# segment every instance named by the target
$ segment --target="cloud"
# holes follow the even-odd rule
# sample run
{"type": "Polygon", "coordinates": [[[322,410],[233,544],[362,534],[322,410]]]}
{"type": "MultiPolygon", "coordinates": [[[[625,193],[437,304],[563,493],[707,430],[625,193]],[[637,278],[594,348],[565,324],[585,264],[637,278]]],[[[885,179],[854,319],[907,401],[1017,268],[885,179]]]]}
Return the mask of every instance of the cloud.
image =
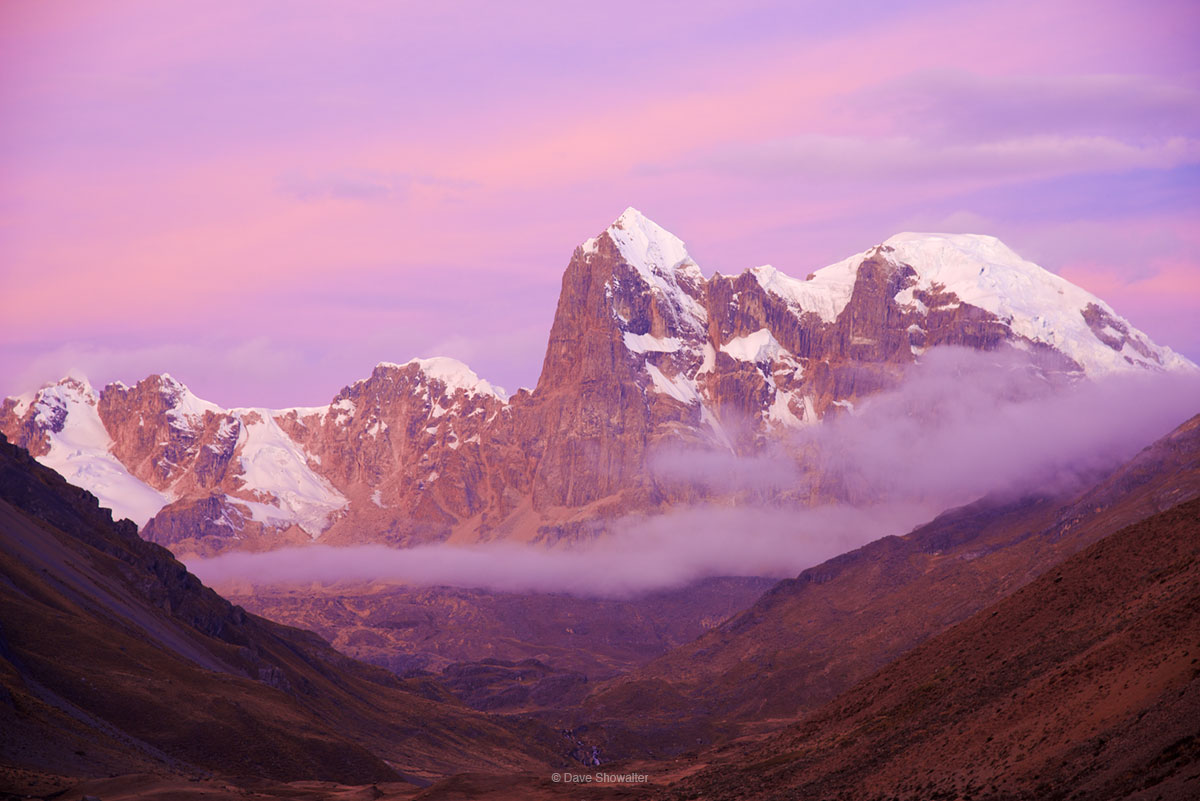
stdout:
{"type": "Polygon", "coordinates": [[[981,75],[964,69],[926,69],[846,93],[832,104],[842,130],[797,129],[794,135],[719,145],[662,166],[641,168],[648,175],[695,170],[760,179],[775,178],[882,182],[892,180],[920,183],[987,181],[1008,183],[1078,174],[1170,169],[1200,162],[1200,90],[1161,77],[1131,74],[981,75]]]}
{"type": "Polygon", "coordinates": [[[768,447],[764,453],[751,456],[737,456],[722,450],[665,446],[652,453],[648,462],[648,470],[661,482],[686,485],[711,492],[736,492],[753,491],[770,493],[794,489],[805,483],[805,477],[793,457],[777,447],[768,447]]]}
{"type": "Polygon", "coordinates": [[[802,510],[697,506],[654,518],[624,521],[607,537],[583,546],[553,550],[517,545],[456,546],[437,545],[400,549],[378,546],[332,547],[317,545],[259,553],[233,552],[211,558],[188,560],[188,568],[208,584],[218,586],[231,581],[258,584],[301,584],[376,581],[475,587],[505,592],[548,592],[590,597],[628,597],[666,587],[681,586],[705,577],[737,575],[786,577],[887,533],[901,533],[929,516],[927,508],[883,509],[836,507],[802,510]]]}
{"type": "Polygon", "coordinates": [[[1036,359],[1012,349],[986,353],[942,347],[928,352],[897,389],[868,398],[854,413],[803,433],[798,444],[817,461],[825,485],[837,486],[851,499],[869,499],[872,503],[923,502],[942,508],[967,502],[986,494],[1018,495],[1041,492],[1064,492],[1079,488],[1133,455],[1136,451],[1200,410],[1200,373],[1136,373],[1069,382],[1043,370],[1036,359]]]}
{"type": "Polygon", "coordinates": [[[1142,142],[1128,142],[1109,136],[1042,134],[1009,138],[939,144],[911,135],[880,137],[845,135],[806,134],[787,138],[723,147],[673,169],[695,167],[759,178],[802,178],[870,181],[899,180],[922,184],[927,183],[993,180],[1008,182],[1090,172],[1116,172],[1137,169],[1167,169],[1200,162],[1200,139],[1180,136],[1142,142]]]}
{"type": "Polygon", "coordinates": [[[1024,353],[937,349],[928,353],[898,388],[870,398],[851,414],[807,430],[791,443],[791,456],[777,450],[746,459],[721,449],[659,452],[648,466],[660,480],[689,483],[718,496],[713,502],[678,508],[660,516],[624,518],[595,540],[547,549],[507,544],[470,547],[433,545],[401,550],[378,546],[331,548],[315,546],[254,554],[237,552],[188,563],[205,582],[291,583],[377,581],[468,586],[515,592],[556,592],[593,596],[627,596],[718,575],[789,576],[882,536],[905,533],[945,509],[986,495],[1015,496],[1076,491],[1200,409],[1200,379],[1195,375],[1139,375],[1073,382],[1054,377],[1024,353]],[[795,496],[815,487],[826,504],[802,506],[795,496]]]}
{"type": "Polygon", "coordinates": [[[843,102],[852,112],[881,114],[890,118],[894,126],[936,141],[982,141],[1024,138],[1052,133],[1069,137],[1113,137],[1127,141],[1155,137],[1196,136],[1200,131],[1200,90],[1156,76],[1131,74],[983,75],[964,70],[924,70],[856,92],[843,102]]]}
{"type": "Polygon", "coordinates": [[[371,169],[344,169],[315,173],[289,172],[277,178],[276,187],[280,193],[307,202],[332,199],[366,202],[404,202],[417,192],[424,194],[436,193],[444,200],[476,186],[476,182],[419,174],[402,173],[371,169]]]}
{"type": "Polygon", "coordinates": [[[402,200],[407,196],[410,183],[408,177],[370,171],[356,171],[341,173],[330,173],[314,176],[293,173],[280,177],[276,186],[280,192],[306,202],[328,199],[367,201],[402,200]]]}

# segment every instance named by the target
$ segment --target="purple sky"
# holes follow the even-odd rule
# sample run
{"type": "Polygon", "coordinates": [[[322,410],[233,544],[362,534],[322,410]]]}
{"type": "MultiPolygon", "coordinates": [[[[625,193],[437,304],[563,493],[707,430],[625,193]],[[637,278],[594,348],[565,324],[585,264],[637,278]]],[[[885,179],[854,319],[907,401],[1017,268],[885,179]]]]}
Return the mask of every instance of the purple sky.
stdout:
{"type": "Polygon", "coordinates": [[[99,383],[168,370],[204,397],[225,405],[319,404],[380,361],[450,354],[510,390],[536,381],[563,270],[573,249],[632,204],[684,239],[705,272],[734,273],[765,262],[798,277],[906,229],[996,234],[1017,251],[1100,295],[1158,341],[1200,361],[1200,8],[1195,2],[927,2],[759,3],[741,0],[686,5],[606,2],[584,12],[567,3],[6,3],[0,13],[0,395],[27,390],[75,366],[99,383]]]}

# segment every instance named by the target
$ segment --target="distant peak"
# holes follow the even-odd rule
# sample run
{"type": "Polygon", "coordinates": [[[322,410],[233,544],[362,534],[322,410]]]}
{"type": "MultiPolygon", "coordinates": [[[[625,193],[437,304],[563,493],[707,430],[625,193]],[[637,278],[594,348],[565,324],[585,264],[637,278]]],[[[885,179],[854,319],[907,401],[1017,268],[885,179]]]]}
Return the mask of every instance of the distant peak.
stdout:
{"type": "Polygon", "coordinates": [[[64,377],[53,383],[46,383],[34,394],[39,397],[54,395],[54,396],[69,395],[85,398],[95,399],[98,394],[85,374],[80,369],[72,368],[64,377]]]}
{"type": "Polygon", "coordinates": [[[167,372],[157,374],[159,386],[159,391],[175,405],[188,402],[192,399],[199,400],[186,385],[167,372]]]}
{"type": "Polygon", "coordinates": [[[463,389],[469,394],[481,394],[490,395],[507,403],[508,396],[504,389],[482,379],[466,364],[456,359],[448,357],[431,357],[429,358],[415,358],[404,364],[399,364],[385,361],[378,364],[375,369],[400,369],[414,365],[428,378],[440,381],[445,385],[449,393],[453,393],[456,389],[463,389]]]}
{"type": "Polygon", "coordinates": [[[166,388],[177,389],[182,389],[187,390],[186,386],[176,379],[170,374],[166,372],[162,372],[158,377],[161,385],[166,388]]]}
{"type": "Polygon", "coordinates": [[[44,384],[37,392],[17,397],[17,406],[23,410],[31,403],[39,410],[38,415],[42,414],[52,407],[63,409],[68,402],[79,402],[94,406],[98,400],[99,395],[84,374],[73,368],[67,375],[55,382],[44,384]]]}
{"type": "Polygon", "coordinates": [[[782,273],[771,264],[764,264],[749,268],[749,272],[762,280],[769,280],[782,273]]]}
{"type": "Polygon", "coordinates": [[[76,385],[90,389],[92,386],[86,374],[80,368],[72,368],[58,381],[54,385],[76,385]]]}

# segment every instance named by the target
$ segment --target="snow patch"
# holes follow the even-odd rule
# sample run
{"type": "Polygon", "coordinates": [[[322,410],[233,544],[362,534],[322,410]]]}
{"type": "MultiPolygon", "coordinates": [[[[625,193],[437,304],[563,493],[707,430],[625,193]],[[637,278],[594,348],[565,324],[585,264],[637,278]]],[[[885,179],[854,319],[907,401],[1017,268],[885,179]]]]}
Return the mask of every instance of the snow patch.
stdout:
{"type": "Polygon", "coordinates": [[[784,300],[793,311],[801,314],[807,312],[816,313],[824,323],[835,322],[850,300],[857,275],[857,268],[861,262],[861,254],[816,271],[810,280],[802,281],[786,275],[770,265],[752,268],[751,272],[764,290],[784,300]]]}
{"type": "Polygon", "coordinates": [[[310,470],[306,452],[280,428],[267,409],[235,410],[243,422],[239,442],[243,489],[259,496],[273,496],[274,504],[258,504],[272,511],[251,507],[254,519],[260,522],[280,522],[295,523],[315,539],[327,526],[330,515],[346,506],[348,502],[328,481],[310,470]]]}
{"type": "Polygon", "coordinates": [[[694,384],[683,377],[667,378],[654,364],[646,363],[645,368],[652,380],[655,391],[669,396],[687,405],[701,402],[701,398],[694,384]]]}
{"type": "Polygon", "coordinates": [[[781,354],[790,356],[789,352],[781,346],[768,329],[764,328],[750,334],[734,338],[725,344],[721,346],[720,350],[740,361],[756,363],[769,362],[779,358],[781,354]]]}
{"type": "Polygon", "coordinates": [[[696,373],[696,376],[711,372],[715,369],[716,354],[716,350],[711,344],[706,342],[703,349],[702,363],[696,373]]]}
{"type": "Polygon", "coordinates": [[[83,488],[95,495],[102,506],[112,509],[115,518],[129,518],[141,527],[173,498],[154,489],[131,474],[111,452],[112,442],[97,411],[98,393],[85,381],[65,379],[57,384],[44,387],[31,400],[35,408],[36,419],[47,429],[50,450],[37,461],[59,473],[70,483],[83,488]],[[54,432],[52,424],[57,417],[61,422],[61,428],[54,432]]]}
{"type": "Polygon", "coordinates": [[[803,410],[804,412],[803,418],[806,422],[815,423],[818,419],[813,400],[811,396],[806,395],[802,399],[803,410]]]}
{"type": "Polygon", "coordinates": [[[790,395],[781,391],[777,391],[771,405],[767,411],[767,420],[789,427],[800,427],[806,424],[806,421],[799,418],[791,410],[789,405],[790,395]]]}
{"type": "Polygon", "coordinates": [[[343,398],[330,405],[329,410],[336,413],[334,420],[334,425],[343,425],[351,419],[357,411],[355,403],[349,398],[343,398]]]}
{"type": "Polygon", "coordinates": [[[650,334],[634,334],[630,332],[624,332],[623,336],[624,344],[628,350],[638,353],[656,352],[673,353],[679,351],[683,344],[682,338],[674,337],[667,337],[663,338],[655,337],[650,334]]]}
{"type": "Polygon", "coordinates": [[[17,418],[23,418],[26,411],[35,400],[36,393],[32,392],[28,392],[14,397],[15,403],[13,411],[17,418]]]}
{"type": "Polygon", "coordinates": [[[707,406],[701,405],[701,409],[700,413],[702,425],[707,425],[717,441],[732,452],[737,452],[728,434],[717,418],[714,416],[707,406]]]}

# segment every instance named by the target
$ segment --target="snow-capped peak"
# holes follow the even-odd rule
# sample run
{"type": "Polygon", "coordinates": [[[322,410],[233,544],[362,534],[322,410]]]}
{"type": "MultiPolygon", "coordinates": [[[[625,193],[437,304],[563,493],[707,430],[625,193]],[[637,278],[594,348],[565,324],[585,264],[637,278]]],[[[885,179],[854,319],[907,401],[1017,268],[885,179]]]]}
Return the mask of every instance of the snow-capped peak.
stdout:
{"type": "Polygon", "coordinates": [[[450,394],[459,389],[463,390],[469,395],[490,395],[506,403],[509,397],[504,389],[480,378],[465,363],[449,357],[432,357],[422,359],[417,357],[402,365],[390,362],[380,362],[376,367],[397,369],[416,364],[427,378],[438,380],[443,383],[450,394]]]}
{"type": "Polygon", "coordinates": [[[98,393],[83,374],[72,370],[68,375],[54,383],[44,385],[32,398],[34,419],[53,432],[61,431],[70,408],[78,406],[96,407],[99,397],[98,393]]]}
{"type": "Polygon", "coordinates": [[[644,275],[653,274],[660,276],[668,276],[677,271],[687,273],[697,280],[703,280],[700,270],[688,254],[683,241],[649,219],[635,208],[629,207],[610,225],[606,232],[616,245],[625,261],[644,275]]]}
{"type": "Polygon", "coordinates": [[[164,372],[158,376],[162,395],[171,406],[166,414],[171,425],[186,430],[204,419],[206,411],[218,416],[226,412],[215,404],[204,400],[195,395],[188,387],[169,374],[164,372]]]}
{"type": "Polygon", "coordinates": [[[48,452],[39,457],[39,461],[60,473],[67,481],[87,489],[96,495],[102,505],[111,508],[117,517],[128,517],[141,526],[170,500],[129,473],[125,467],[111,452],[112,440],[99,415],[98,407],[99,395],[83,375],[73,371],[56,383],[45,386],[36,393],[32,402],[35,419],[44,426],[49,446],[48,452]]]}
{"type": "Polygon", "coordinates": [[[913,291],[933,289],[936,284],[965,303],[987,310],[1009,325],[1014,334],[1055,347],[1093,375],[1145,367],[1173,370],[1195,368],[1190,362],[1167,348],[1157,346],[1103,301],[1065,279],[1021,257],[997,238],[984,235],[904,232],[887,239],[878,252],[894,263],[910,265],[917,273],[917,283],[897,293],[896,300],[903,305],[914,305],[913,291]]]}
{"type": "MultiPolygon", "coordinates": [[[[663,298],[676,313],[676,323],[698,331],[702,330],[708,314],[694,295],[705,280],[699,268],[689,255],[683,241],[649,219],[634,207],[628,207],[604,232],[616,247],[622,258],[638,275],[647,286],[663,298]]],[[[597,239],[589,239],[583,246],[584,253],[594,253],[597,248],[597,239]]],[[[607,285],[611,292],[614,286],[607,285]]]]}
{"type": "Polygon", "coordinates": [[[65,374],[56,384],[60,385],[65,384],[75,384],[82,387],[86,387],[88,391],[94,391],[91,383],[85,372],[78,368],[71,368],[65,374]]]}

